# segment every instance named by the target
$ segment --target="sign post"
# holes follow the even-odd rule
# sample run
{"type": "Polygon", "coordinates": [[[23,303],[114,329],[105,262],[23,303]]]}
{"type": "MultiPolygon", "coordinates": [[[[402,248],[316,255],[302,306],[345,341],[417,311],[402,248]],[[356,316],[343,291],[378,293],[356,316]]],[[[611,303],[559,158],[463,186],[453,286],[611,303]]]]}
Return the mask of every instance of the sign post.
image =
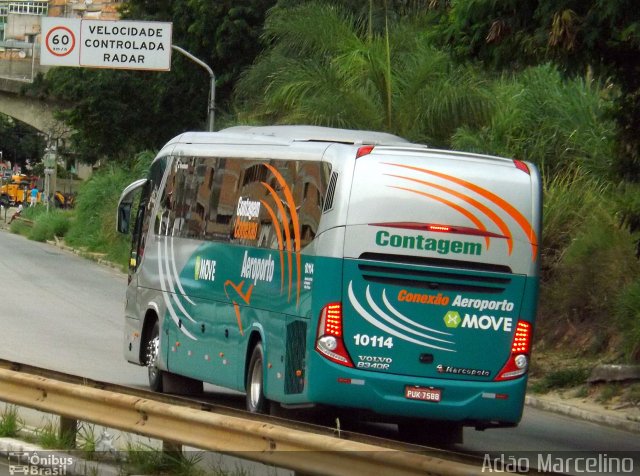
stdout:
{"type": "Polygon", "coordinates": [[[210,87],[208,111],[208,132],[214,132],[215,108],[215,76],[211,68],[205,63],[193,55],[182,48],[172,44],[172,48],[185,56],[204,68],[208,72],[210,76],[210,87]]]}

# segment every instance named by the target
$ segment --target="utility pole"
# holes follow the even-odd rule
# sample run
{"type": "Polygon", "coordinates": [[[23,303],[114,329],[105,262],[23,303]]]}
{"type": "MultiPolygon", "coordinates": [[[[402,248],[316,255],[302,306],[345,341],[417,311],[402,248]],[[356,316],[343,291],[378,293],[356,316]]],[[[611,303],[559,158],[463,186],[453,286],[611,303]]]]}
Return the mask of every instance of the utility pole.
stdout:
{"type": "Polygon", "coordinates": [[[187,57],[205,69],[206,69],[210,77],[210,90],[208,106],[208,132],[214,132],[215,106],[215,76],[211,68],[204,62],[182,48],[175,45],[171,45],[171,48],[187,57]]]}
{"type": "Polygon", "coordinates": [[[45,168],[45,189],[44,194],[46,202],[46,208],[47,214],[49,211],[49,201],[51,182],[51,176],[55,174],[56,164],[56,148],[51,145],[45,149],[45,153],[43,159],[43,164],[45,168]]]}

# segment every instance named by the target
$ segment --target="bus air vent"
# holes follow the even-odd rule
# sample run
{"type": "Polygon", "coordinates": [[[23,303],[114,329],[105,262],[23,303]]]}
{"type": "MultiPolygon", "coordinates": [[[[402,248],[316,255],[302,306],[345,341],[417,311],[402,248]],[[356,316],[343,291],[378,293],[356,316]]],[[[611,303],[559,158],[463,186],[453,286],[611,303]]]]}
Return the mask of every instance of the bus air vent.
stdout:
{"type": "Polygon", "coordinates": [[[410,256],[367,252],[359,256],[359,260],[366,260],[422,266],[429,266],[445,268],[455,268],[474,271],[483,271],[490,272],[511,274],[512,270],[509,266],[487,263],[482,263],[456,260],[437,258],[410,256]]]}
{"type": "Polygon", "coordinates": [[[370,263],[359,263],[358,267],[364,279],[371,282],[402,286],[410,286],[439,291],[458,291],[492,293],[502,293],[508,287],[512,280],[511,275],[497,274],[493,273],[480,275],[473,271],[451,268],[447,269],[439,268],[410,267],[406,266],[401,267],[387,262],[370,263]]]}
{"type": "Polygon", "coordinates": [[[366,281],[385,285],[400,286],[426,289],[434,291],[470,292],[492,294],[500,294],[504,292],[506,288],[504,287],[483,286],[478,284],[468,284],[457,282],[440,282],[436,280],[424,281],[418,280],[414,278],[409,278],[391,277],[370,275],[364,274],[363,277],[366,281]]]}
{"type": "Polygon", "coordinates": [[[296,394],[301,393],[304,389],[304,375],[299,375],[300,372],[304,370],[305,364],[306,334],[307,326],[305,321],[297,320],[286,325],[286,343],[285,378],[285,394],[296,394]]]}
{"type": "Polygon", "coordinates": [[[338,178],[338,173],[334,171],[331,175],[328,186],[326,195],[323,209],[323,213],[324,213],[332,209],[334,196],[335,191],[338,178]]]}

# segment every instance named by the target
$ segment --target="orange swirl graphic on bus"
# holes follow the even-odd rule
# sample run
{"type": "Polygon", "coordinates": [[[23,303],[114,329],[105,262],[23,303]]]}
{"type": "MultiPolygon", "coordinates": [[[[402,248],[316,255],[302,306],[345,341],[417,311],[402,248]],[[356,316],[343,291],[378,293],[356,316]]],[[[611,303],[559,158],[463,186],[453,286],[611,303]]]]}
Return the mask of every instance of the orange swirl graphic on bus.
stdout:
{"type": "MultiPolygon", "coordinates": [[[[531,244],[532,262],[537,260],[538,239],[534,229],[521,212],[505,200],[492,192],[475,184],[451,175],[419,167],[401,164],[387,163],[389,165],[428,174],[458,185],[479,195],[494,204],[516,222],[531,244]]],[[[511,255],[513,250],[512,236],[509,228],[503,220],[492,210],[473,198],[459,192],[440,185],[415,178],[391,174],[387,175],[416,183],[439,190],[459,198],[482,212],[498,227],[507,240],[508,246],[508,254],[511,255]]],[[[425,193],[418,190],[404,189],[414,193],[425,195],[425,193]]]]}
{"type": "MultiPolygon", "coordinates": [[[[281,280],[281,294],[284,288],[284,265],[283,242],[282,231],[280,225],[277,220],[277,216],[271,206],[270,206],[263,200],[261,200],[262,205],[264,206],[272,221],[276,235],[278,246],[280,260],[281,280]]],[[[264,182],[263,185],[268,186],[264,182]]]]}
{"type": "MultiPolygon", "coordinates": [[[[295,202],[290,188],[281,174],[273,167],[266,163],[262,163],[274,176],[281,188],[284,195],[284,201],[278,194],[274,188],[265,182],[261,182],[262,184],[272,197],[279,212],[282,217],[283,226],[285,237],[285,243],[279,242],[279,250],[283,250],[286,244],[288,267],[289,289],[288,298],[290,301],[293,284],[293,261],[292,252],[295,256],[296,268],[296,306],[299,306],[301,282],[301,268],[300,245],[301,241],[300,230],[300,223],[295,202]],[[293,233],[293,238],[292,240],[290,229],[288,215],[289,216],[293,233]],[[285,203],[288,210],[288,214],[285,209],[285,203]]],[[[281,265],[284,266],[282,259],[281,265]]]]}
{"type": "MultiPolygon", "coordinates": [[[[487,229],[477,217],[466,209],[455,203],[438,196],[424,192],[403,187],[393,186],[389,187],[407,191],[421,195],[432,199],[440,202],[454,209],[466,217],[483,232],[487,232],[487,229]]],[[[490,246],[490,237],[485,235],[485,242],[488,250],[490,246]]]]}

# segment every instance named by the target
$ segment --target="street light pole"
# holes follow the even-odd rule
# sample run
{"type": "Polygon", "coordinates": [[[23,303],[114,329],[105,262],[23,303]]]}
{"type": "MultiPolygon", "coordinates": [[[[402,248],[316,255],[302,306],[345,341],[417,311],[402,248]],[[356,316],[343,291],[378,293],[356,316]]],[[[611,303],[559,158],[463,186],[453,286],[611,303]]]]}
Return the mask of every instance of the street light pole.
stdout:
{"type": "Polygon", "coordinates": [[[193,61],[205,69],[206,69],[209,74],[210,78],[210,89],[208,109],[208,131],[212,132],[214,131],[215,107],[215,77],[214,73],[210,67],[204,62],[182,48],[175,45],[171,45],[171,48],[177,51],[193,61]]]}

